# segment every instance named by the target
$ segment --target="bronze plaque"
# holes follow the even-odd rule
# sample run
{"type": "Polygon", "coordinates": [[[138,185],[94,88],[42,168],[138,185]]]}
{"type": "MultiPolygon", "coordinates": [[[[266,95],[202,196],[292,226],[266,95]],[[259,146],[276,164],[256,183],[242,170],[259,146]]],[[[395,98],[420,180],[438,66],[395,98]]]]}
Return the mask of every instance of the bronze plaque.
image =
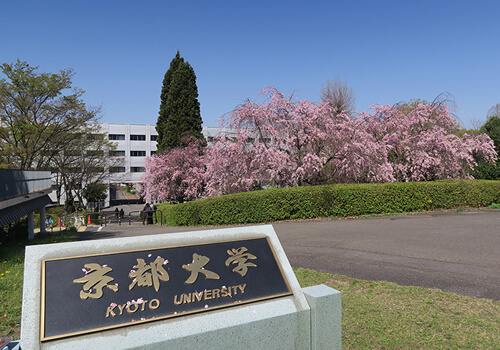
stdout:
{"type": "Polygon", "coordinates": [[[41,341],[45,341],[153,321],[290,295],[292,293],[268,238],[257,238],[196,245],[168,247],[42,260],[41,341]]]}

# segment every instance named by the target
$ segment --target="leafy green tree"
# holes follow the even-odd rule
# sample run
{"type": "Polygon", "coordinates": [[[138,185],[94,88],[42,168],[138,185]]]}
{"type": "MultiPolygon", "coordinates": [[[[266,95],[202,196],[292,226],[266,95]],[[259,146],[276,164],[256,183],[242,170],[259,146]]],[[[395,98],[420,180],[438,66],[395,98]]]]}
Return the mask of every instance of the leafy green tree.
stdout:
{"type": "Polygon", "coordinates": [[[107,187],[105,184],[98,182],[94,182],[87,184],[87,185],[83,191],[83,195],[85,199],[89,202],[98,202],[103,200],[106,199],[107,195],[107,187]]]}
{"type": "Polygon", "coordinates": [[[198,91],[196,83],[196,76],[192,66],[181,57],[178,50],[177,54],[171,62],[170,67],[165,74],[162,88],[160,109],[156,129],[158,133],[157,146],[158,152],[161,153],[181,145],[181,139],[187,136],[192,136],[204,140],[202,133],[202,121],[200,109],[200,105],[198,101],[198,91]]]}
{"type": "Polygon", "coordinates": [[[50,169],[55,175],[58,198],[65,191],[68,207],[72,204],[74,195],[82,202],[83,196],[82,191],[87,183],[97,181],[103,176],[109,157],[107,152],[114,147],[100,130],[97,124],[100,109],[86,106],[82,99],[84,91],[72,85],[73,70],[69,69],[62,70],[57,73],[38,73],[37,68],[19,60],[13,64],[3,63],[0,68],[7,79],[0,79],[0,167],[33,170],[50,169]]]}
{"type": "Polygon", "coordinates": [[[4,165],[24,169],[49,169],[54,156],[65,148],[74,137],[75,133],[86,134],[88,129],[87,123],[96,121],[99,109],[87,108],[81,98],[84,91],[72,86],[71,80],[73,73],[71,69],[61,70],[59,74],[51,73],[36,73],[37,68],[19,60],[13,64],[2,63],[0,68],[9,81],[0,78],[0,152],[4,165]]]}

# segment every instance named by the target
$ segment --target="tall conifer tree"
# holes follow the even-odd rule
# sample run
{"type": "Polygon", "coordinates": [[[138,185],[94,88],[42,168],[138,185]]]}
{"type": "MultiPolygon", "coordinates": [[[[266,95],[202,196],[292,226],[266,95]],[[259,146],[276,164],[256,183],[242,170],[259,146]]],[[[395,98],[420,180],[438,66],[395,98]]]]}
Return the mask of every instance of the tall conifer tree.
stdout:
{"type": "Polygon", "coordinates": [[[156,127],[158,133],[157,146],[158,152],[161,153],[181,145],[181,139],[186,136],[193,136],[203,140],[202,129],[202,121],[198,99],[198,91],[196,83],[196,76],[193,69],[190,64],[181,57],[178,50],[176,55],[170,63],[170,67],[165,74],[161,94],[161,101],[159,115],[156,127]]]}

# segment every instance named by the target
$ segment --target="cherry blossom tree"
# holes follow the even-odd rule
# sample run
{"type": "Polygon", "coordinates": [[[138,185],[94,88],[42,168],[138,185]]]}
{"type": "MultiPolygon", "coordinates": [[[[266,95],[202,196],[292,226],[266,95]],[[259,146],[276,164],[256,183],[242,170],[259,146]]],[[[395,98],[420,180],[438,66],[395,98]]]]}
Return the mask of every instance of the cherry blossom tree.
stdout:
{"type": "Polygon", "coordinates": [[[206,168],[203,156],[203,141],[193,137],[183,138],[180,146],[172,149],[163,154],[156,155],[146,159],[145,166],[146,172],[140,179],[142,183],[141,190],[142,196],[180,203],[199,198],[203,192],[206,168]]]}
{"type": "Polygon", "coordinates": [[[313,103],[307,100],[297,101],[291,96],[285,96],[273,87],[264,88],[260,95],[266,100],[262,103],[247,101],[233,110],[222,124],[237,131],[237,137],[230,139],[219,139],[214,146],[207,150],[207,171],[210,177],[206,187],[210,194],[232,193],[230,189],[247,190],[257,187],[284,187],[344,182],[360,182],[391,181],[392,177],[384,148],[374,143],[374,137],[365,130],[363,120],[359,120],[346,113],[338,113],[329,102],[313,103]]]}
{"type": "Polygon", "coordinates": [[[220,124],[235,131],[232,135],[216,138],[210,147],[204,148],[200,141],[193,138],[184,140],[184,147],[175,148],[163,155],[157,155],[146,161],[147,174],[143,176],[143,195],[179,202],[200,198],[273,187],[285,187],[339,183],[413,181],[426,181],[442,179],[471,178],[471,171],[480,159],[490,162],[496,161],[496,153],[491,139],[486,134],[459,136],[459,125],[450,113],[446,104],[418,104],[407,110],[392,106],[373,106],[373,113],[339,113],[328,101],[315,103],[306,100],[298,101],[292,96],[285,96],[271,86],[262,90],[259,96],[265,100],[260,103],[248,100],[236,108],[220,124]]]}
{"type": "Polygon", "coordinates": [[[399,108],[388,106],[373,106],[374,114],[361,113],[361,117],[367,121],[367,128],[387,150],[389,159],[393,170],[393,175],[396,181],[424,181],[444,179],[471,178],[470,172],[477,164],[475,157],[489,161],[496,161],[492,140],[484,134],[472,135],[465,133],[462,137],[458,136],[459,124],[450,113],[448,107],[444,104],[432,104],[419,104],[413,109],[406,113],[399,108]]]}
{"type": "Polygon", "coordinates": [[[233,139],[226,140],[222,138],[216,139],[214,145],[207,149],[205,158],[206,170],[206,196],[209,197],[233,193],[243,192],[260,189],[268,182],[265,168],[262,160],[264,156],[260,145],[253,147],[246,145],[247,137],[246,133],[241,132],[233,139]]]}

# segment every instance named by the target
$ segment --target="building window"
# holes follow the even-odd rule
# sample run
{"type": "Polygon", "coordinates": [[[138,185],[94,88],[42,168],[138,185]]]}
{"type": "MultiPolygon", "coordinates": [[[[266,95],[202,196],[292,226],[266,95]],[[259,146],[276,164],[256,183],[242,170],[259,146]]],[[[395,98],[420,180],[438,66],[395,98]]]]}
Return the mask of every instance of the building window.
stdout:
{"type": "Polygon", "coordinates": [[[146,155],[146,151],[130,151],[130,156],[133,157],[145,157],[146,155]]]}
{"type": "Polygon", "coordinates": [[[113,151],[109,151],[109,156],[125,156],[125,151],[121,150],[111,150],[113,151]]]}
{"type": "Polygon", "coordinates": [[[125,140],[125,135],[123,134],[109,134],[109,140],[125,140]]]}
{"type": "Polygon", "coordinates": [[[130,168],[132,173],[136,173],[145,172],[145,171],[144,167],[132,167],[130,168]]]}
{"type": "Polygon", "coordinates": [[[125,167],[110,167],[109,170],[110,173],[121,173],[125,172],[125,167]]]}
{"type": "Polygon", "coordinates": [[[151,141],[157,141],[158,135],[151,135],[151,141]]]}
{"type": "Polygon", "coordinates": [[[146,136],[144,135],[130,135],[130,140],[133,141],[144,141],[146,140],[146,136]]]}
{"type": "Polygon", "coordinates": [[[151,156],[155,155],[157,152],[158,151],[151,151],[151,156]]]}

